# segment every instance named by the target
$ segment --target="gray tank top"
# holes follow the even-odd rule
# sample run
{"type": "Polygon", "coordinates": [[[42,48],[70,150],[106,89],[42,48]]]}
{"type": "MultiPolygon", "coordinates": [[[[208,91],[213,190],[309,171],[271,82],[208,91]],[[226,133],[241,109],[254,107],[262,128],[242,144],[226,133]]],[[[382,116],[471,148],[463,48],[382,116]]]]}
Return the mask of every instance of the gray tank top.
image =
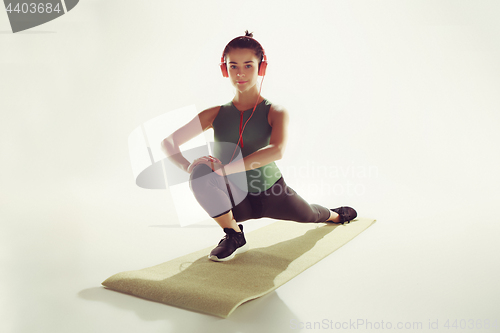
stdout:
{"type": "MultiPolygon", "coordinates": [[[[240,131],[252,113],[253,108],[243,111],[239,111],[231,101],[221,107],[217,115],[212,124],[214,135],[215,144],[213,153],[223,164],[227,164],[231,159],[237,142],[239,138],[240,131]],[[228,145],[216,144],[225,142],[232,143],[235,145],[228,145]],[[233,148],[228,150],[228,146],[233,148]]],[[[241,149],[242,156],[245,157],[266,146],[269,145],[272,128],[268,122],[268,114],[272,103],[265,99],[256,107],[253,115],[246,125],[243,131],[242,139],[235,154],[235,157],[241,149]]],[[[274,161],[270,163],[258,168],[246,171],[246,184],[242,184],[234,183],[239,187],[244,190],[255,193],[264,191],[270,188],[282,175],[274,161]]]]}

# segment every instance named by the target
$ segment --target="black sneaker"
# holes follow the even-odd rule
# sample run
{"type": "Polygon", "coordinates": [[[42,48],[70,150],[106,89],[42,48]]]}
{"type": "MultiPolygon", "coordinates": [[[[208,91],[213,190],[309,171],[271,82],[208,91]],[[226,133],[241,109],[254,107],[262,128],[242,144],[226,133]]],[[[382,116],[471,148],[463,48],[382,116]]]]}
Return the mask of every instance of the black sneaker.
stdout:
{"type": "Polygon", "coordinates": [[[357,217],[357,213],[353,208],[345,206],[343,206],[338,208],[332,209],[330,209],[340,215],[340,222],[337,222],[342,224],[346,223],[350,223],[349,222],[357,217]]]}
{"type": "Polygon", "coordinates": [[[240,223],[239,227],[242,232],[238,232],[231,228],[224,228],[225,236],[219,243],[217,247],[212,250],[208,258],[214,261],[227,261],[232,259],[237,254],[245,252],[250,248],[246,242],[243,231],[243,227],[240,223]]]}

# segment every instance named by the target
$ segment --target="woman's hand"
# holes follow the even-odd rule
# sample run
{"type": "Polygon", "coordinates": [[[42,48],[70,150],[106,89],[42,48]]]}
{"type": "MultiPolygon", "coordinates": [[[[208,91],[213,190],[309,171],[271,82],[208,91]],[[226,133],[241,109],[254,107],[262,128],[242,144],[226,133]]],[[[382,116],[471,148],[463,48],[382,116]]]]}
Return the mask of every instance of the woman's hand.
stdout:
{"type": "Polygon", "coordinates": [[[197,159],[192,162],[189,166],[187,170],[188,173],[191,173],[196,166],[202,164],[204,164],[208,166],[215,172],[220,175],[222,175],[221,168],[223,166],[220,160],[210,155],[206,156],[204,156],[197,159]]]}

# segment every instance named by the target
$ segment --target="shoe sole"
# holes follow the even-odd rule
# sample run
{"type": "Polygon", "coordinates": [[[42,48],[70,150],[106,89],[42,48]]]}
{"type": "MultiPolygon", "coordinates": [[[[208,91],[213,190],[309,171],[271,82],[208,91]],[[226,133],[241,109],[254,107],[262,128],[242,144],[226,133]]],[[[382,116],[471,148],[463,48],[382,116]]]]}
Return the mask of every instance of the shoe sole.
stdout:
{"type": "Polygon", "coordinates": [[[245,252],[249,250],[249,246],[247,242],[246,244],[239,248],[234,251],[230,256],[223,258],[218,258],[217,256],[213,256],[209,255],[208,257],[210,260],[219,262],[228,261],[232,259],[233,259],[236,254],[240,254],[245,252]]]}

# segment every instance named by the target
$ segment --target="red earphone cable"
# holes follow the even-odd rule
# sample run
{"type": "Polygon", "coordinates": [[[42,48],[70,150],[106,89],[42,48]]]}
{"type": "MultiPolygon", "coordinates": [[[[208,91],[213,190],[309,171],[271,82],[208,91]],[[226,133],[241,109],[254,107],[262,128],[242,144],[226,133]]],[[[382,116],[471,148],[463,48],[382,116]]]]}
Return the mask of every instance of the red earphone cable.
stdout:
{"type": "MultiPolygon", "coordinates": [[[[264,77],[266,76],[263,76],[263,77],[260,88],[259,89],[259,94],[251,114],[250,116],[243,126],[243,127],[240,133],[238,141],[237,141],[235,149],[231,158],[228,164],[231,163],[232,160],[239,144],[242,139],[243,132],[246,125],[253,115],[257,105],[261,96],[261,90],[263,85],[264,77]]],[[[242,112],[244,111],[239,111],[242,112]]]]}

